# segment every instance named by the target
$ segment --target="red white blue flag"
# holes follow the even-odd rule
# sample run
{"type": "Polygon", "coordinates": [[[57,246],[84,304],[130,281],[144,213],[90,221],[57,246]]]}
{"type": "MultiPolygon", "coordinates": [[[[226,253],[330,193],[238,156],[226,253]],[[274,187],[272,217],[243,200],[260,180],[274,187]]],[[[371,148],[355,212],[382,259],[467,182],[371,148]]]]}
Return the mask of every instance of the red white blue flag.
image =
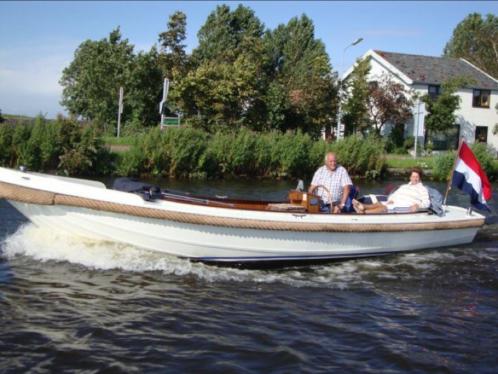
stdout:
{"type": "Polygon", "coordinates": [[[483,210],[490,210],[486,203],[486,201],[491,199],[492,196],[491,185],[484,171],[472,151],[464,141],[460,148],[452,179],[452,186],[457,187],[464,192],[470,195],[471,203],[475,208],[483,210]]]}

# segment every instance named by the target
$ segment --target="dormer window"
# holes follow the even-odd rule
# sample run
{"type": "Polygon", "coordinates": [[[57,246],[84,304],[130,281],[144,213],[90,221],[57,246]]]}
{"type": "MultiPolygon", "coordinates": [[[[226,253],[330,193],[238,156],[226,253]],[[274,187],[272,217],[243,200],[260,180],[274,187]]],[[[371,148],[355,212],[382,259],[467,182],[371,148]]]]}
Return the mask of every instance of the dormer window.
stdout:
{"type": "Polygon", "coordinates": [[[440,95],[440,85],[429,85],[428,88],[428,94],[431,99],[434,100],[440,95]]]}
{"type": "Polygon", "coordinates": [[[490,90],[474,89],[473,92],[473,107],[482,108],[489,108],[490,106],[490,90]]]}

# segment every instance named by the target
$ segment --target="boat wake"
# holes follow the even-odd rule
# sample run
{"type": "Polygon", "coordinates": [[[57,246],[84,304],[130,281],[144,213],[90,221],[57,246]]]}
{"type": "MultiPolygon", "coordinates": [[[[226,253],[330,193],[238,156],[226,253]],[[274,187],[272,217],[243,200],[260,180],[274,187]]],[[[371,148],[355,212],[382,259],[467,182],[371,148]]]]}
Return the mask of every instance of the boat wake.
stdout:
{"type": "Polygon", "coordinates": [[[66,262],[94,270],[118,270],[134,272],[156,271],[167,275],[180,276],[192,276],[207,282],[231,282],[278,283],[298,287],[328,287],[343,289],[371,284],[381,280],[417,278],[438,271],[439,267],[462,259],[466,261],[470,255],[475,260],[483,256],[495,256],[497,248],[489,248],[477,253],[471,249],[448,249],[395,255],[366,259],[351,260],[322,265],[274,270],[252,270],[212,266],[138,248],[113,242],[95,241],[40,227],[28,223],[20,227],[18,231],[5,239],[1,245],[0,255],[10,261],[19,256],[26,256],[37,261],[46,262],[66,262]]]}

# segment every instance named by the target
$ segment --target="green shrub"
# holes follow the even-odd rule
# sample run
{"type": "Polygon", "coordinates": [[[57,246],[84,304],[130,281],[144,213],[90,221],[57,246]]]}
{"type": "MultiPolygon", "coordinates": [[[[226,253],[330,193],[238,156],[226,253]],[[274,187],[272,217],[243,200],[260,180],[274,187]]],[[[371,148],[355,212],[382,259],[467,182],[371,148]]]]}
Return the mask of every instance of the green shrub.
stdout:
{"type": "Polygon", "coordinates": [[[415,143],[415,139],[414,136],[407,136],[403,143],[403,148],[406,150],[408,150],[414,147],[415,143]]]}
{"type": "Polygon", "coordinates": [[[233,143],[231,143],[229,157],[230,163],[230,174],[239,175],[243,174],[252,176],[256,174],[256,159],[255,155],[256,149],[256,134],[244,128],[242,128],[235,137],[233,143]]]}
{"type": "Polygon", "coordinates": [[[131,176],[138,177],[143,171],[143,166],[145,163],[145,157],[144,153],[141,148],[133,145],[130,150],[121,155],[117,157],[117,162],[116,173],[119,175],[131,176]]]}
{"type": "Polygon", "coordinates": [[[0,123],[0,165],[10,167],[12,167],[15,160],[15,156],[13,146],[13,135],[16,128],[12,125],[7,123],[0,123]]]}
{"type": "Polygon", "coordinates": [[[27,141],[25,150],[27,155],[24,161],[25,165],[30,169],[44,171],[57,168],[58,158],[61,151],[60,145],[58,141],[59,126],[59,122],[48,121],[41,115],[36,117],[32,129],[29,140],[27,141]]]}
{"type": "Polygon", "coordinates": [[[110,173],[113,169],[111,162],[112,159],[107,148],[104,147],[103,141],[97,128],[92,126],[81,127],[75,120],[60,120],[60,133],[61,139],[62,153],[59,157],[59,163],[58,168],[64,171],[65,175],[105,175],[110,173]]]}
{"type": "Polygon", "coordinates": [[[168,141],[165,136],[169,130],[162,132],[157,126],[140,138],[139,137],[133,147],[137,148],[143,152],[144,159],[143,172],[150,173],[155,176],[162,175],[168,175],[171,163],[171,156],[168,141]]]}
{"type": "Polygon", "coordinates": [[[327,151],[331,150],[331,145],[324,140],[320,139],[320,140],[313,142],[310,150],[309,161],[309,167],[313,169],[312,173],[319,167],[324,164],[324,157],[327,151]]]}
{"type": "Polygon", "coordinates": [[[349,174],[367,178],[368,179],[374,179],[380,177],[385,167],[384,148],[385,144],[383,140],[374,135],[363,138],[357,135],[353,135],[337,142],[332,145],[332,150],[336,152],[340,164],[344,166],[348,170],[349,174]]]}
{"type": "Polygon", "coordinates": [[[28,146],[28,142],[31,135],[32,130],[33,126],[32,123],[27,123],[16,124],[12,138],[12,146],[13,154],[15,162],[15,166],[26,165],[30,163],[31,159],[30,150],[28,146]]]}
{"type": "MultiPolygon", "coordinates": [[[[476,143],[471,146],[471,149],[489,178],[492,180],[498,177],[498,171],[496,167],[495,157],[496,153],[494,148],[484,143],[476,143]]],[[[434,161],[433,174],[434,179],[442,181],[448,180],[454,164],[456,155],[456,152],[452,151],[451,152],[447,152],[436,157],[434,161]]]]}
{"type": "Polygon", "coordinates": [[[453,167],[456,154],[453,150],[436,156],[433,162],[433,179],[440,181],[446,181],[449,179],[451,171],[453,167]]]}
{"type": "Polygon", "coordinates": [[[257,135],[253,134],[255,141],[255,152],[254,159],[255,165],[255,176],[268,176],[272,174],[274,165],[272,165],[272,149],[274,145],[277,134],[276,132],[270,132],[257,135]]]}
{"type": "Polygon", "coordinates": [[[198,167],[199,159],[206,148],[206,135],[203,131],[187,127],[184,128],[180,128],[168,129],[165,133],[165,137],[167,146],[170,150],[171,158],[171,162],[169,170],[169,175],[173,177],[187,177],[198,172],[198,167]]]}
{"type": "Polygon", "coordinates": [[[220,132],[216,132],[207,142],[205,152],[200,156],[198,164],[199,171],[204,173],[208,177],[220,177],[224,174],[228,173],[230,168],[228,155],[230,151],[230,145],[233,141],[233,134],[227,134],[220,132]]]}
{"type": "Polygon", "coordinates": [[[300,177],[309,174],[309,151],[311,148],[312,143],[311,138],[307,134],[297,131],[296,133],[292,132],[288,132],[277,138],[277,141],[272,151],[273,151],[272,160],[279,160],[279,174],[285,175],[291,177],[300,177]]]}
{"type": "Polygon", "coordinates": [[[490,146],[485,143],[474,143],[471,147],[473,152],[478,160],[480,164],[484,169],[486,173],[490,178],[494,177],[496,173],[495,166],[494,162],[496,158],[496,152],[494,148],[490,146]]]}

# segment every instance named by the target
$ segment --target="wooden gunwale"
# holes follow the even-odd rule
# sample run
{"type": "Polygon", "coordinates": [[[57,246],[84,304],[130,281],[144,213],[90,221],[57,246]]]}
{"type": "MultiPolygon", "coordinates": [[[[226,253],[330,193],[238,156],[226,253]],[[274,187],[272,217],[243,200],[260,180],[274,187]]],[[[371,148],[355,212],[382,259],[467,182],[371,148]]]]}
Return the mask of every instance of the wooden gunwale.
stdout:
{"type": "MultiPolygon", "coordinates": [[[[0,181],[0,198],[39,205],[59,205],[76,207],[148,218],[160,219],[183,223],[248,229],[290,231],[309,232],[356,232],[360,233],[377,232],[393,232],[442,230],[481,227],[484,223],[484,218],[453,221],[406,223],[393,223],[389,224],[383,223],[336,223],[329,222],[325,223],[290,221],[276,221],[215,216],[128,205],[121,204],[63,194],[59,194],[16,185],[0,181]]],[[[308,215],[306,213],[302,214],[288,213],[298,216],[308,215]]]]}

